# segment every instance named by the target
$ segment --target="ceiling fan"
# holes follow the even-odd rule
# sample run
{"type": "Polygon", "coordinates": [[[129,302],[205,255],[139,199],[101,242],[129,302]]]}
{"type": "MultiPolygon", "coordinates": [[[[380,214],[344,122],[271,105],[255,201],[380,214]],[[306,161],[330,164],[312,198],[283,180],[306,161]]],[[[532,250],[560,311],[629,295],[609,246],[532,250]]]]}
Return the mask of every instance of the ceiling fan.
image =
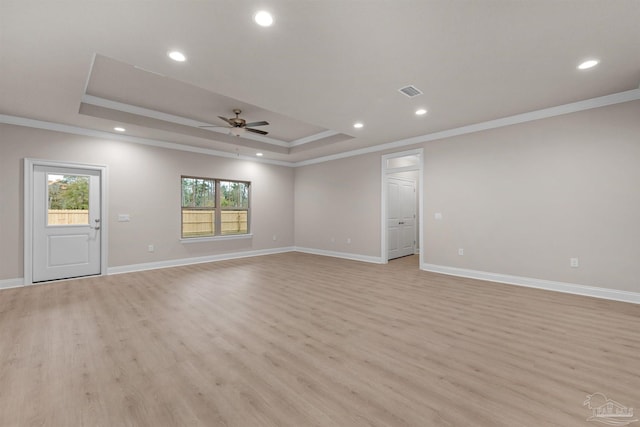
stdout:
{"type": "MultiPolygon", "coordinates": [[[[262,135],[267,135],[268,132],[261,130],[251,128],[254,126],[260,126],[269,125],[268,121],[261,121],[246,123],[246,120],[239,117],[241,113],[241,109],[234,109],[233,113],[237,116],[232,118],[227,118],[220,116],[217,117],[224,121],[229,125],[228,128],[230,129],[229,133],[233,135],[238,137],[246,131],[262,135]]],[[[198,126],[202,128],[219,127],[225,127],[227,126],[207,125],[203,126],[198,126]]]]}

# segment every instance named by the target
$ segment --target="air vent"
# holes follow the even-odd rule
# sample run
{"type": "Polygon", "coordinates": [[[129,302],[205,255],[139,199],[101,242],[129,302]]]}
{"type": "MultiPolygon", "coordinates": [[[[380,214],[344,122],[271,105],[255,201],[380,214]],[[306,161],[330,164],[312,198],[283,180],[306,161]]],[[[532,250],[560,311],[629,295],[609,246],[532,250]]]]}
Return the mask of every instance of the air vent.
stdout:
{"type": "Polygon", "coordinates": [[[409,85],[400,89],[398,91],[411,98],[422,94],[424,93],[418,89],[414,86],[413,85],[409,85]]]}

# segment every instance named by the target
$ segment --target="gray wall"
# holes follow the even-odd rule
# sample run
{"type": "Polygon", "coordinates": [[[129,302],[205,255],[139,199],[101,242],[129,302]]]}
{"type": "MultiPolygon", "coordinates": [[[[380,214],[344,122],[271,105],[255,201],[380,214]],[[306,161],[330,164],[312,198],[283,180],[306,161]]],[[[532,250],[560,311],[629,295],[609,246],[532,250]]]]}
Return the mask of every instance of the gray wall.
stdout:
{"type": "Polygon", "coordinates": [[[439,265],[640,292],[640,224],[640,101],[612,106],[425,144],[425,188],[426,212],[424,230],[426,262],[439,265]],[[580,268],[569,268],[570,257],[579,257],[580,268]],[[434,220],[434,212],[443,213],[443,221],[434,220]],[[464,248],[464,256],[457,256],[457,248],[464,248]]]}
{"type": "MultiPolygon", "coordinates": [[[[435,265],[640,292],[640,226],[640,102],[635,101],[398,149],[424,148],[424,262],[435,265]],[[579,257],[580,268],[569,268],[569,257],[579,257]],[[435,221],[434,212],[442,212],[443,220],[435,221]],[[458,256],[458,248],[464,248],[465,256],[458,256]]],[[[4,125],[0,125],[0,183],[0,280],[22,277],[22,158],[27,157],[105,164],[109,166],[110,266],[116,266],[242,251],[293,246],[372,257],[380,257],[381,152],[292,169],[246,161],[213,157],[126,143],[4,125]],[[182,173],[253,181],[253,239],[191,244],[179,242],[179,177],[182,173]],[[117,213],[131,213],[131,223],[117,223],[117,213]],[[156,253],[145,251],[148,243],[156,244],[156,253]]]]}
{"type": "Polygon", "coordinates": [[[331,251],[350,253],[368,256],[380,256],[380,209],[381,161],[379,152],[366,155],[338,160],[309,166],[296,168],[295,173],[295,228],[296,246],[331,251]],[[346,242],[350,237],[351,243],[346,242]],[[330,241],[335,237],[335,242],[330,241]]]}
{"type": "Polygon", "coordinates": [[[241,160],[229,159],[129,143],[0,124],[0,243],[0,280],[23,277],[23,158],[29,157],[53,160],[107,165],[109,176],[109,267],[213,255],[232,252],[289,247],[293,245],[293,172],[291,168],[241,160]],[[195,243],[180,243],[180,178],[181,174],[252,181],[252,239],[195,243]],[[118,213],[131,214],[131,222],[117,222],[118,213]],[[147,244],[155,244],[155,253],[147,252],[147,244]]]}
{"type": "MultiPolygon", "coordinates": [[[[640,292],[640,167],[640,102],[636,101],[427,143],[397,150],[421,147],[425,150],[424,177],[425,222],[423,231],[425,262],[435,265],[640,292]],[[570,257],[579,257],[581,267],[574,269],[569,267],[570,257]],[[433,219],[436,212],[444,214],[441,221],[433,219]],[[464,248],[464,256],[458,256],[458,248],[464,248]]],[[[296,172],[296,243],[302,246],[332,250],[327,238],[332,235],[351,236],[354,242],[366,242],[366,247],[337,245],[334,250],[369,255],[380,255],[380,153],[298,168],[296,172]],[[335,210],[338,205],[346,207],[339,219],[335,210]]]]}

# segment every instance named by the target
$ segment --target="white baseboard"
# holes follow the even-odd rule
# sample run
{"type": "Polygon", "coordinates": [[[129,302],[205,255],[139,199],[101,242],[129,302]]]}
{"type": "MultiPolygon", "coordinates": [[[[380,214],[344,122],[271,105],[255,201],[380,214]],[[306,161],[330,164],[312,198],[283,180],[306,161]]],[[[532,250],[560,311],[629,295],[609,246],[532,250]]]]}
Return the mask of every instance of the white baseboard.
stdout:
{"type": "MultiPolygon", "coordinates": [[[[546,280],[516,276],[423,263],[421,269],[427,271],[456,276],[547,290],[631,303],[640,304],[640,293],[546,280]]],[[[378,264],[383,264],[384,260],[380,257],[368,256],[356,254],[301,247],[284,247],[280,248],[230,253],[208,256],[120,266],[108,268],[107,275],[116,274],[211,262],[290,252],[299,252],[378,264]]],[[[0,289],[6,289],[24,286],[24,278],[0,279],[0,289]]]]}
{"type": "Polygon", "coordinates": [[[24,278],[17,278],[13,279],[6,279],[0,280],[0,289],[6,289],[20,287],[24,286],[24,278]]]}
{"type": "MultiPolygon", "coordinates": [[[[226,253],[208,256],[178,259],[111,267],[107,268],[107,275],[111,275],[164,268],[228,260],[259,256],[298,251],[306,253],[347,259],[373,263],[383,263],[379,257],[374,257],[345,253],[306,248],[290,247],[282,247],[282,248],[226,253]]],[[[0,280],[0,289],[5,289],[24,286],[24,278],[11,279],[0,280]]]]}
{"type": "Polygon", "coordinates": [[[338,252],[319,249],[300,247],[296,247],[293,249],[297,252],[299,252],[317,255],[326,256],[345,259],[380,264],[384,263],[384,260],[380,257],[362,255],[358,254],[338,252]]]}
{"type": "Polygon", "coordinates": [[[295,247],[283,247],[281,248],[237,252],[231,253],[226,253],[215,255],[199,257],[178,259],[138,264],[111,267],[106,270],[108,275],[164,268],[188,265],[211,262],[235,259],[282,253],[295,251],[295,247]]]}
{"type": "Polygon", "coordinates": [[[575,284],[502,274],[437,265],[424,263],[421,267],[422,270],[451,275],[514,285],[547,290],[566,293],[631,303],[640,304],[640,293],[575,284]]]}

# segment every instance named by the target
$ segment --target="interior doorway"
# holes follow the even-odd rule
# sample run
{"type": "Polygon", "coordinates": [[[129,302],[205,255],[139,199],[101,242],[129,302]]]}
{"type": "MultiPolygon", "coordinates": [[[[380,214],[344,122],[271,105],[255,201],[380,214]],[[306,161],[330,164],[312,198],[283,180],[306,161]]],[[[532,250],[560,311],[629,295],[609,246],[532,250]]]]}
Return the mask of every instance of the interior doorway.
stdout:
{"type": "Polygon", "coordinates": [[[415,254],[420,254],[419,262],[422,266],[422,220],[423,216],[422,201],[422,149],[417,149],[382,156],[382,196],[381,253],[384,261],[415,254]]]}
{"type": "Polygon", "coordinates": [[[416,189],[416,180],[407,178],[390,175],[387,180],[387,237],[388,241],[387,250],[387,260],[392,260],[397,258],[415,254],[417,243],[417,209],[416,202],[417,198],[416,189]]]}

